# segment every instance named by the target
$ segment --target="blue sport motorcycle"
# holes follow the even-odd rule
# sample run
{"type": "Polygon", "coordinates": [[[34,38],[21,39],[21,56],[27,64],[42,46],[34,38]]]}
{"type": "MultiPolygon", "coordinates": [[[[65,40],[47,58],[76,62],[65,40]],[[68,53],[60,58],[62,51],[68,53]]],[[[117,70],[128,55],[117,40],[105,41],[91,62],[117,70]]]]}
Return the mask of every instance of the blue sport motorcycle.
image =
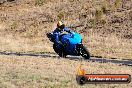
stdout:
{"type": "Polygon", "coordinates": [[[47,36],[51,42],[53,42],[53,48],[56,53],[61,57],[66,57],[68,55],[77,56],[81,56],[85,58],[86,59],[90,59],[90,54],[86,47],[85,48],[82,42],[82,37],[79,33],[75,32],[73,33],[75,34],[65,33],[61,34],[59,37],[60,40],[62,44],[58,45],[54,43],[53,40],[54,42],[53,38],[53,34],[51,33],[47,33],[47,36]]]}

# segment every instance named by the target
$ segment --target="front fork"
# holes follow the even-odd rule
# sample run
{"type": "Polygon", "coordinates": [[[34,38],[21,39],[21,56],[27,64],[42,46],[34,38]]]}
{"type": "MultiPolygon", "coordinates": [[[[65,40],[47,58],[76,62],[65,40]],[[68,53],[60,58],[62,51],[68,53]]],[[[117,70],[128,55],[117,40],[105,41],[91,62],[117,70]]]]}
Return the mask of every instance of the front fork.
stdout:
{"type": "Polygon", "coordinates": [[[77,44],[76,47],[76,51],[77,55],[82,55],[82,48],[83,44],[77,44]]]}

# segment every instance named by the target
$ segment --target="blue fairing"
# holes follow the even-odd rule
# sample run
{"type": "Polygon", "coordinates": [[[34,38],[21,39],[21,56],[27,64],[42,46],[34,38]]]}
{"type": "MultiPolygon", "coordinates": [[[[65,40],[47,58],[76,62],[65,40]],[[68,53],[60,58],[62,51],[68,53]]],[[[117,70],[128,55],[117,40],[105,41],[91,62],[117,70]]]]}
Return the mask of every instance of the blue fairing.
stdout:
{"type": "Polygon", "coordinates": [[[78,44],[82,42],[82,38],[80,34],[75,32],[74,33],[76,34],[67,34],[63,36],[61,40],[63,44],[65,41],[69,41],[70,44],[78,44]]]}
{"type": "Polygon", "coordinates": [[[63,44],[67,43],[69,45],[67,46],[66,46],[65,50],[68,54],[69,55],[76,55],[76,50],[75,52],[76,46],[77,44],[81,44],[82,42],[82,36],[78,33],[74,32],[74,34],[67,34],[62,36],[61,41],[63,44]]]}

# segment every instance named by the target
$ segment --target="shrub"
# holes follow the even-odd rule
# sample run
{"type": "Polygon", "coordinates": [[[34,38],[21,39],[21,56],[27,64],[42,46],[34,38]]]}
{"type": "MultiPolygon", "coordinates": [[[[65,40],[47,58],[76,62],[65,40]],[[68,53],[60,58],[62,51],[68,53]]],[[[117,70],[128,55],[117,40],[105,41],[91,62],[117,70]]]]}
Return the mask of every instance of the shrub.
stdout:
{"type": "Polygon", "coordinates": [[[90,26],[93,28],[97,27],[96,26],[96,19],[90,19],[90,26]]]}
{"type": "Polygon", "coordinates": [[[132,9],[129,13],[130,20],[132,21],[132,9]]]}
{"type": "Polygon", "coordinates": [[[13,22],[11,26],[11,28],[12,30],[17,28],[18,24],[17,26],[17,22],[13,22]]]}
{"type": "Polygon", "coordinates": [[[62,20],[63,19],[64,21],[65,16],[65,12],[64,11],[60,11],[57,16],[58,18],[58,20],[62,20]]]}
{"type": "Polygon", "coordinates": [[[103,5],[101,9],[104,14],[108,13],[107,12],[105,5],[104,7],[103,5]]]}
{"type": "Polygon", "coordinates": [[[97,9],[95,14],[96,20],[98,20],[102,18],[103,12],[101,8],[101,10],[97,9]]]}
{"type": "Polygon", "coordinates": [[[36,0],[35,5],[37,5],[42,6],[45,2],[46,4],[46,0],[36,0]]]}
{"type": "Polygon", "coordinates": [[[114,4],[114,5],[117,9],[120,5],[121,0],[116,0],[114,4]]]}

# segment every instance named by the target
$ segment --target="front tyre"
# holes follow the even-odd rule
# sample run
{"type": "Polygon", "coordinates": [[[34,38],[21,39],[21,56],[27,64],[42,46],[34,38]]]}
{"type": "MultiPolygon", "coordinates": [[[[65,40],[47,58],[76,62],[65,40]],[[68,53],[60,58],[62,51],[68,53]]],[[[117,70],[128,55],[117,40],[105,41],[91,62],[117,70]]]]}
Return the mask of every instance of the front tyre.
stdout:
{"type": "Polygon", "coordinates": [[[80,55],[86,59],[90,59],[90,54],[87,48],[82,45],[80,48],[80,55]]]}

